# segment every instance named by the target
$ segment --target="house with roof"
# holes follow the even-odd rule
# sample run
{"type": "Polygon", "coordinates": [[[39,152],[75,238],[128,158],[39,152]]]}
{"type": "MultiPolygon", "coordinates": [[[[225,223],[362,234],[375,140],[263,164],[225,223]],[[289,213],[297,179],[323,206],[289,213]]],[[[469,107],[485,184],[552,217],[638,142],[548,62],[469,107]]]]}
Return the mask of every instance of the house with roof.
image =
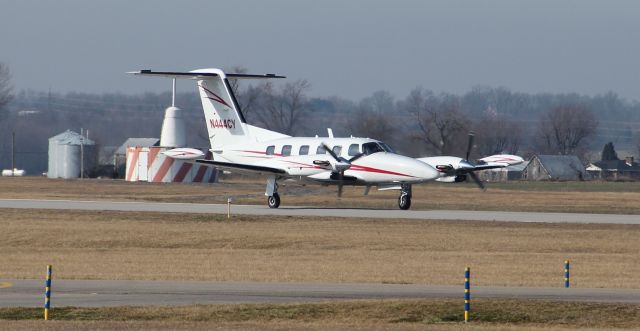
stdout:
{"type": "Polygon", "coordinates": [[[583,165],[577,156],[573,155],[535,155],[529,162],[523,172],[523,179],[535,181],[546,180],[584,180],[590,178],[583,165]]]}
{"type": "Polygon", "coordinates": [[[593,162],[588,165],[586,169],[589,174],[594,178],[606,180],[636,180],[640,179],[640,163],[634,161],[634,157],[626,157],[625,160],[609,160],[593,162]]]}

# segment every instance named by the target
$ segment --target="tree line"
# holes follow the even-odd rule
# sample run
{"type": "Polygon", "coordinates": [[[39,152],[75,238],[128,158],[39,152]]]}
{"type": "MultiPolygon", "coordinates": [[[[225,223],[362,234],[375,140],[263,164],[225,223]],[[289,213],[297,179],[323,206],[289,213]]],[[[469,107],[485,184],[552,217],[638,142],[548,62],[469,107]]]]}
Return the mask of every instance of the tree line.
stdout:
{"type": "MultiPolygon", "coordinates": [[[[576,154],[586,162],[590,151],[600,151],[605,142],[614,141],[619,150],[623,146],[637,152],[640,140],[640,102],[626,100],[610,92],[592,97],[573,93],[559,94],[546,93],[532,94],[517,92],[501,87],[478,86],[463,94],[439,93],[419,86],[398,98],[385,91],[377,91],[358,101],[336,96],[323,97],[311,96],[313,86],[305,80],[279,82],[269,81],[264,82],[230,81],[242,110],[249,123],[291,135],[326,136],[326,128],[331,127],[337,136],[355,136],[375,138],[386,142],[401,153],[413,156],[440,155],[465,155],[468,132],[475,132],[476,140],[473,158],[498,153],[507,153],[529,156],[535,154],[576,154]]],[[[74,92],[65,94],[26,90],[14,92],[11,87],[9,69],[0,64],[0,166],[6,168],[12,130],[17,132],[19,157],[45,171],[47,139],[67,129],[89,129],[90,137],[103,146],[119,146],[127,137],[159,137],[164,110],[171,102],[170,92],[128,95],[111,93],[95,94],[74,92]]],[[[207,147],[208,141],[199,95],[194,87],[194,92],[177,94],[177,106],[183,109],[189,130],[187,140],[190,146],[207,147]]],[[[230,71],[247,72],[241,66],[230,71]]]]}

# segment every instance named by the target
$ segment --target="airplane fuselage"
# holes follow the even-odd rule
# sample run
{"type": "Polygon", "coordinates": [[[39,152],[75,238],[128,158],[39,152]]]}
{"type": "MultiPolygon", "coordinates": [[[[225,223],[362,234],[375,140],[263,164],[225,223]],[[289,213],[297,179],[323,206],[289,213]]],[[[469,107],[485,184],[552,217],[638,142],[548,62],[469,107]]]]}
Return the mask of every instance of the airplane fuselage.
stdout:
{"type": "Polygon", "coordinates": [[[221,149],[213,151],[214,160],[235,163],[249,164],[259,166],[280,168],[286,171],[286,176],[293,177],[300,176],[302,179],[321,183],[331,183],[336,181],[335,172],[335,161],[324,149],[323,144],[332,149],[338,156],[347,160],[361,153],[366,154],[353,162],[344,173],[345,183],[353,185],[372,185],[398,183],[419,183],[431,180],[440,176],[434,168],[413,158],[396,154],[382,142],[367,138],[292,137],[291,137],[266,141],[225,146],[221,149]]]}

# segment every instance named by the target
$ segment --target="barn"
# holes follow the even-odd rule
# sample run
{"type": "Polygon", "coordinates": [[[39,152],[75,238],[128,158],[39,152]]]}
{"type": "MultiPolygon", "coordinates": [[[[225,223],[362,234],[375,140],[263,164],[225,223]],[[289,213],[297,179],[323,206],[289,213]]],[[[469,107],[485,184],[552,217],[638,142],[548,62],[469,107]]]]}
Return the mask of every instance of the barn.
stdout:
{"type": "Polygon", "coordinates": [[[573,155],[535,155],[530,161],[523,172],[523,179],[534,181],[547,180],[584,180],[589,177],[584,166],[577,156],[573,155]]]}
{"type": "Polygon", "coordinates": [[[628,157],[623,160],[613,160],[599,161],[589,164],[586,170],[592,177],[607,180],[636,180],[640,179],[640,164],[634,161],[634,157],[628,157]]]}

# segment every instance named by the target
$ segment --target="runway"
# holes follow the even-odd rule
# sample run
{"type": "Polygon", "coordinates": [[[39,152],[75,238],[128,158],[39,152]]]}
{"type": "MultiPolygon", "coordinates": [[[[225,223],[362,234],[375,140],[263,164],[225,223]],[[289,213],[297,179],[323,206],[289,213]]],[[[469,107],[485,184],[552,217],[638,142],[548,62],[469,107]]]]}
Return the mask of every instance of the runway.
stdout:
{"type": "MultiPolygon", "coordinates": [[[[640,224],[640,215],[595,214],[573,213],[510,212],[492,211],[427,210],[412,210],[368,209],[344,209],[291,206],[284,206],[277,209],[272,209],[262,205],[231,205],[232,214],[256,215],[292,216],[358,217],[383,219],[460,220],[499,221],[557,223],[578,223],[585,224],[589,223],[606,224],[640,224]]],[[[15,199],[0,199],[0,208],[49,209],[88,210],[130,211],[149,212],[194,213],[227,214],[227,205],[223,204],[168,203],[154,202],[124,202],[102,201],[15,199]]]]}
{"type": "MultiPolygon", "coordinates": [[[[386,299],[409,299],[462,298],[463,286],[443,286],[404,284],[303,283],[210,282],[132,281],[75,280],[54,280],[52,287],[52,307],[70,306],[87,307],[137,305],[165,305],[267,303],[317,302],[331,300],[386,299]]],[[[472,298],[501,298],[623,303],[640,304],[640,289],[587,289],[500,287],[472,287],[472,298]]],[[[0,280],[0,284],[11,284],[0,288],[0,307],[41,307],[43,303],[44,282],[37,280],[0,280]]]]}

